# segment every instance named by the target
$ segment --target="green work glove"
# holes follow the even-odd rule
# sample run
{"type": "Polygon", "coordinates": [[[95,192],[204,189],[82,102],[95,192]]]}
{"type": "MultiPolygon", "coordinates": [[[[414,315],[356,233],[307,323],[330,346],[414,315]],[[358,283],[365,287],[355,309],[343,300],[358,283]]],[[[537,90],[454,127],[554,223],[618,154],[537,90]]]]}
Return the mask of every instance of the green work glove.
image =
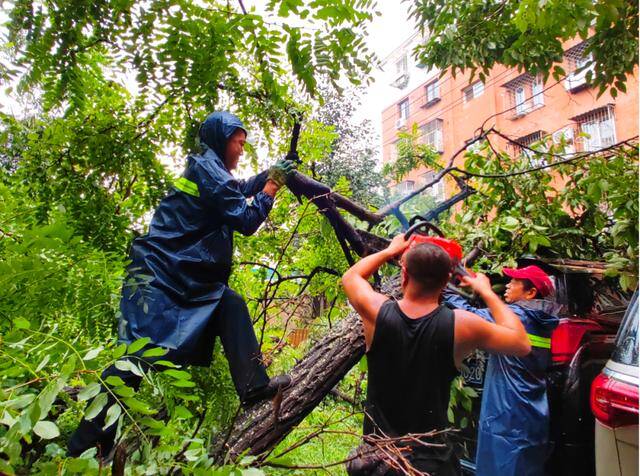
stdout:
{"type": "Polygon", "coordinates": [[[296,169],[296,163],[291,160],[287,160],[286,158],[277,161],[275,165],[271,166],[268,171],[268,178],[272,180],[281,188],[296,169]]]}

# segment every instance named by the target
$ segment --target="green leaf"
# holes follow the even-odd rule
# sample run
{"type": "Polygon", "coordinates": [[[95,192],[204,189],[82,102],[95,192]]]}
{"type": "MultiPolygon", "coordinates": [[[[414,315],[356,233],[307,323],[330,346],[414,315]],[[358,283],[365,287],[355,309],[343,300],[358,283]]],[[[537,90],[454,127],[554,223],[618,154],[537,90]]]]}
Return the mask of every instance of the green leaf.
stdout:
{"type": "Polygon", "coordinates": [[[264,476],[265,474],[263,471],[257,468],[248,468],[242,470],[242,476],[264,476]]]}
{"type": "Polygon", "coordinates": [[[360,360],[358,364],[358,368],[360,372],[367,372],[368,366],[366,355],[360,359],[360,360]]]}
{"type": "Polygon", "coordinates": [[[174,412],[175,416],[180,419],[187,419],[193,417],[193,414],[185,407],[181,405],[175,407],[174,412]]]}
{"type": "Polygon", "coordinates": [[[180,366],[170,361],[164,360],[159,360],[155,362],[154,361],[154,365],[158,365],[168,367],[175,368],[179,368],[180,366]]]}
{"type": "Polygon", "coordinates": [[[96,396],[100,392],[101,386],[98,382],[93,382],[86,386],[78,393],[77,397],[78,401],[85,401],[90,399],[96,396]]]}
{"type": "Polygon", "coordinates": [[[60,431],[54,422],[44,420],[36,423],[33,429],[34,433],[43,439],[51,439],[55,438],[60,435],[60,431]]]}
{"type": "Polygon", "coordinates": [[[86,410],[84,416],[86,420],[91,420],[97,416],[102,410],[107,403],[108,398],[106,393],[99,393],[92,401],[86,410]]]}
{"type": "Polygon", "coordinates": [[[140,400],[133,398],[125,398],[123,401],[127,406],[130,409],[135,412],[141,413],[147,415],[151,415],[157,413],[157,411],[150,408],[149,404],[140,400]]]}
{"type": "Polygon", "coordinates": [[[114,365],[118,369],[126,372],[130,372],[142,378],[144,375],[140,369],[132,362],[128,360],[117,360],[114,365]]]}
{"type": "Polygon", "coordinates": [[[104,381],[111,386],[116,387],[120,386],[125,385],[125,382],[118,376],[112,375],[107,377],[104,381]]]}
{"type": "Polygon", "coordinates": [[[120,386],[113,389],[114,393],[121,397],[131,397],[135,395],[135,393],[134,389],[125,385],[126,386],[120,386]]]}
{"type": "Polygon", "coordinates": [[[103,431],[109,427],[117,421],[121,414],[122,410],[118,403],[114,403],[108,410],[106,414],[104,427],[103,425],[103,431]]]}
{"type": "Polygon", "coordinates": [[[93,359],[97,357],[103,349],[103,347],[101,346],[90,350],[84,355],[83,360],[88,361],[93,359]]]}
{"type": "Polygon", "coordinates": [[[0,402],[0,408],[4,407],[7,408],[11,408],[15,410],[18,410],[25,407],[31,403],[35,398],[36,394],[29,393],[29,394],[22,395],[13,399],[2,402],[0,402]]]}
{"type": "Polygon", "coordinates": [[[134,354],[140,350],[148,344],[151,340],[149,337],[145,337],[138,339],[129,345],[127,350],[128,354],[134,354]]]}
{"type": "Polygon", "coordinates": [[[18,329],[29,329],[30,327],[30,322],[24,318],[20,317],[13,320],[13,322],[14,326],[18,329]]]}
{"type": "Polygon", "coordinates": [[[126,351],[127,347],[127,344],[123,343],[122,343],[115,347],[113,351],[112,356],[114,359],[118,359],[124,355],[126,351]]]}
{"type": "Polygon", "coordinates": [[[171,383],[171,384],[177,387],[186,388],[191,387],[195,387],[195,383],[191,381],[187,380],[176,380],[172,382],[171,383]]]}
{"type": "Polygon", "coordinates": [[[168,353],[168,349],[165,349],[160,347],[156,347],[146,350],[142,355],[142,357],[157,357],[165,355],[168,353]]]}
{"type": "Polygon", "coordinates": [[[162,373],[170,376],[176,379],[181,380],[187,380],[191,378],[191,377],[190,373],[182,370],[168,369],[162,371],[162,373]]]}
{"type": "Polygon", "coordinates": [[[36,373],[46,366],[50,359],[50,354],[47,354],[36,368],[35,371],[36,373]]]}

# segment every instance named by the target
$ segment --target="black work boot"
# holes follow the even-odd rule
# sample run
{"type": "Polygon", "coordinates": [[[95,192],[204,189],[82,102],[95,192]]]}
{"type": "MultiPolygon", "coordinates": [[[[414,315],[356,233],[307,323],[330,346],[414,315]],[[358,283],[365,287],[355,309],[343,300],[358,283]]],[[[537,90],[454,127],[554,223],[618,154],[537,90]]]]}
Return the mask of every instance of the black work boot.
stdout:
{"type": "Polygon", "coordinates": [[[263,400],[269,399],[275,396],[278,392],[278,391],[286,389],[291,384],[291,380],[290,376],[285,374],[286,375],[281,375],[271,378],[268,384],[261,387],[248,390],[241,399],[241,403],[245,408],[263,400]]]}

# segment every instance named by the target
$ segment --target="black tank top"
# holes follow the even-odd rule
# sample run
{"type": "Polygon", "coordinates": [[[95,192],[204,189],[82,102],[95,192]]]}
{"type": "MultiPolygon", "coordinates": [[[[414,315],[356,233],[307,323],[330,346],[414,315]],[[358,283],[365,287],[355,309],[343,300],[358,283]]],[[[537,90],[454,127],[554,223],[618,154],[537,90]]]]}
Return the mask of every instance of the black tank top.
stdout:
{"type": "Polygon", "coordinates": [[[390,300],[383,304],[377,317],[372,344],[367,354],[368,368],[367,414],[364,420],[364,434],[372,434],[377,427],[388,436],[401,436],[408,433],[422,433],[450,426],[447,417],[451,382],[458,373],[454,361],[454,314],[452,310],[442,305],[423,317],[412,319],[404,314],[396,301],[390,300]]]}

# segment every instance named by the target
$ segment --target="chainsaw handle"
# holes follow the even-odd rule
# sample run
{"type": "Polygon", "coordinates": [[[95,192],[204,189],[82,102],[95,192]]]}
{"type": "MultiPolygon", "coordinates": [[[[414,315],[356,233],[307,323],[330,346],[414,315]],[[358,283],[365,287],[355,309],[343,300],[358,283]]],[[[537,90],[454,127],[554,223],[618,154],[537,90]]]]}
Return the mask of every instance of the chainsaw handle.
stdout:
{"type": "Polygon", "coordinates": [[[406,231],[404,237],[406,241],[417,231],[422,228],[425,228],[427,231],[430,230],[436,233],[439,237],[444,237],[444,234],[437,226],[430,222],[426,221],[421,221],[414,224],[406,231]]]}

